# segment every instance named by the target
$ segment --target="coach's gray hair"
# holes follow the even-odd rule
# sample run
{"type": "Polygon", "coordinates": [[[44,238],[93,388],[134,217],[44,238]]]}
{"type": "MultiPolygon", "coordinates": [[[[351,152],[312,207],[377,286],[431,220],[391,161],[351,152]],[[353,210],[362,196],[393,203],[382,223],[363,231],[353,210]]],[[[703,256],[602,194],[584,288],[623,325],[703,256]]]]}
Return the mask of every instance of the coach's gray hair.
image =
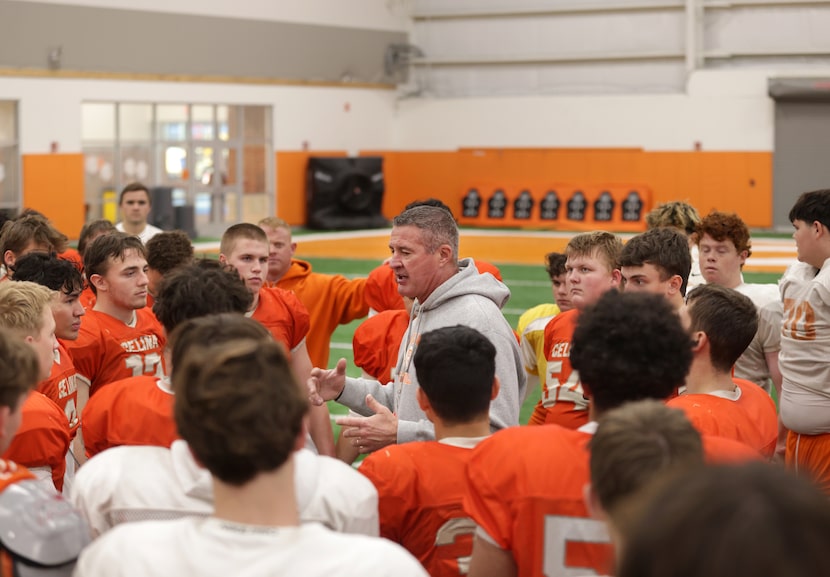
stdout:
{"type": "Polygon", "coordinates": [[[434,253],[441,245],[446,244],[451,247],[453,259],[458,259],[458,249],[459,235],[456,223],[452,215],[445,209],[429,206],[417,206],[406,210],[394,218],[392,226],[414,226],[422,231],[424,244],[429,253],[434,253]]]}

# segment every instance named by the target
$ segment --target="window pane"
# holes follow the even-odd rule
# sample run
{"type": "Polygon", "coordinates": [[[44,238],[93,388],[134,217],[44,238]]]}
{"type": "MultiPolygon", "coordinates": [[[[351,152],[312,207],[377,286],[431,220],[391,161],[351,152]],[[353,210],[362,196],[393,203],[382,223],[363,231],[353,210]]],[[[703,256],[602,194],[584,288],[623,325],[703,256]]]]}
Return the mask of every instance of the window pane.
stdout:
{"type": "Polygon", "coordinates": [[[0,101],[0,143],[12,144],[17,142],[16,117],[16,111],[17,107],[15,101],[0,101]]]}
{"type": "Polygon", "coordinates": [[[213,140],[215,136],[213,120],[213,106],[209,105],[192,105],[191,130],[193,140],[213,140]]]}
{"type": "Polygon", "coordinates": [[[213,158],[213,149],[209,147],[194,147],[194,177],[196,181],[206,185],[213,184],[215,174],[215,170],[213,158]]]}
{"type": "Polygon", "coordinates": [[[159,140],[166,141],[183,141],[187,139],[187,125],[189,106],[184,104],[179,105],[158,105],[156,109],[157,119],[157,136],[159,140]]]}
{"type": "Polygon", "coordinates": [[[82,103],[82,140],[86,142],[97,141],[102,141],[111,142],[115,140],[116,133],[115,124],[115,103],[82,103]]]}
{"type": "Polygon", "coordinates": [[[229,106],[221,105],[217,107],[217,115],[218,135],[218,139],[226,141],[229,139],[229,114],[230,116],[229,106]]]}
{"type": "Polygon", "coordinates": [[[0,147],[0,209],[11,209],[15,210],[19,209],[18,202],[18,150],[16,146],[8,146],[6,147],[0,147]]]}
{"type": "Polygon", "coordinates": [[[244,140],[260,143],[266,141],[267,131],[267,107],[259,106],[243,106],[244,124],[244,140]]]}
{"type": "Polygon", "coordinates": [[[165,183],[176,182],[187,178],[187,149],[182,146],[177,146],[173,145],[164,147],[162,161],[162,178],[165,183]]]}
{"type": "Polygon", "coordinates": [[[85,191],[87,207],[87,220],[102,218],[117,219],[117,208],[112,200],[112,193],[115,189],[114,166],[114,148],[84,148],[85,181],[85,191]],[[105,205],[104,194],[108,193],[109,204],[105,205]]]}
{"type": "Polygon", "coordinates": [[[266,191],[266,167],[265,146],[259,145],[250,145],[243,148],[244,158],[243,166],[244,172],[243,180],[244,186],[243,192],[246,194],[251,193],[261,193],[266,191]]]}
{"type": "Polygon", "coordinates": [[[155,173],[152,168],[152,152],[150,146],[128,145],[121,148],[121,167],[122,175],[121,179],[124,184],[135,181],[141,181],[148,185],[150,180],[154,180],[151,175],[155,173]]]}
{"type": "Polygon", "coordinates": [[[119,107],[119,128],[121,140],[142,141],[149,142],[152,138],[152,105],[148,104],[121,104],[119,107]]]}

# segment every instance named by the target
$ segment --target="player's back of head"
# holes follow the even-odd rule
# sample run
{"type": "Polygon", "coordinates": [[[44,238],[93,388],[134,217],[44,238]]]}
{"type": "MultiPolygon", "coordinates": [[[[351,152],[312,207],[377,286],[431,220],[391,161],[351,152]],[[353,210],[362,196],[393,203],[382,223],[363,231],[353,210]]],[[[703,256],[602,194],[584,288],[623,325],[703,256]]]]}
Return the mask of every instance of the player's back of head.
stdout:
{"type": "Polygon", "coordinates": [[[146,244],[146,257],[148,266],[163,275],[168,273],[178,268],[192,263],[194,251],[191,241],[187,234],[179,229],[170,231],[164,231],[153,236],[146,244]]]}
{"type": "Polygon", "coordinates": [[[762,575],[770,577],[811,577],[830,574],[830,503],[825,495],[803,478],[797,477],[784,468],[762,463],[753,463],[739,466],[703,467],[673,479],[646,498],[624,539],[626,543],[617,575],[621,577],[732,577],[738,575],[762,575]]]}
{"type": "Polygon", "coordinates": [[[681,201],[670,201],[672,202],[663,203],[651,210],[645,217],[648,228],[667,227],[674,227],[684,232],[688,236],[694,233],[695,226],[701,219],[699,213],[695,207],[688,203],[681,201]]]}
{"type": "Polygon", "coordinates": [[[580,379],[595,408],[600,411],[610,410],[626,402],[644,399],[665,399],[678,387],[683,384],[691,363],[691,341],[672,306],[664,297],[654,294],[608,291],[593,305],[585,309],[580,315],[573,335],[570,358],[573,368],[579,372],[580,379]]]}
{"type": "Polygon", "coordinates": [[[8,407],[12,412],[17,409],[22,396],[34,388],[38,381],[40,374],[40,364],[35,350],[16,335],[4,328],[0,328],[0,375],[4,375],[0,379],[0,407],[8,407]]]}
{"type": "Polygon", "coordinates": [[[691,467],[703,465],[703,447],[700,435],[681,411],[667,407],[661,400],[642,400],[623,405],[606,413],[600,418],[597,430],[589,443],[592,490],[603,510],[613,518],[616,508],[645,487],[661,475],[691,467]]]}
{"type": "Polygon", "coordinates": [[[186,320],[213,314],[234,312],[244,314],[251,305],[252,296],[238,275],[221,267],[216,260],[212,262],[217,262],[217,266],[208,268],[197,265],[183,266],[169,274],[162,280],[157,292],[152,310],[169,335],[180,324],[186,320]]]}
{"type": "MultiPolygon", "coordinates": [[[[187,347],[182,359],[174,363],[172,381],[175,394],[174,414],[179,433],[188,444],[197,460],[207,468],[214,477],[228,484],[242,486],[261,473],[274,471],[284,465],[292,453],[302,445],[304,419],[308,409],[308,402],[293,374],[283,348],[272,340],[265,338],[245,338],[216,345],[197,330],[190,336],[211,344],[206,346],[194,345],[187,347]]],[[[242,325],[256,322],[244,317],[235,316],[227,319],[229,323],[242,325]]]]}
{"type": "Polygon", "coordinates": [[[705,333],[710,343],[710,356],[712,365],[721,372],[728,372],[753,340],[758,326],[758,312],[750,298],[734,290],[713,284],[706,284],[694,288],[687,297],[686,312],[689,317],[691,335],[700,330],[705,333]]]}
{"type": "Polygon", "coordinates": [[[460,325],[436,329],[422,335],[413,360],[418,375],[419,385],[426,395],[432,408],[441,419],[448,423],[465,423],[488,413],[495,373],[496,348],[484,335],[472,328],[460,325]]]}

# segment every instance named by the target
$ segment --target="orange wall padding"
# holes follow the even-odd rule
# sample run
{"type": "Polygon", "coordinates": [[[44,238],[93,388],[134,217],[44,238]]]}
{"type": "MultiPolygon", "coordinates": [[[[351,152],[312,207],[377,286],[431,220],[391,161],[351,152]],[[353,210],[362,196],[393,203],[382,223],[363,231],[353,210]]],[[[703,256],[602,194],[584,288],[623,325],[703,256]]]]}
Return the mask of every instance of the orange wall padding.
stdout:
{"type": "MultiPolygon", "coordinates": [[[[384,156],[386,188],[383,207],[384,215],[391,219],[410,201],[430,197],[440,198],[460,214],[462,196],[469,186],[484,184],[514,189],[558,183],[588,187],[637,184],[650,190],[652,206],[670,200],[684,200],[694,204],[703,215],[714,209],[737,212],[750,227],[764,228],[772,226],[772,152],[653,152],[635,149],[525,149],[466,148],[447,152],[385,151],[362,151],[361,155],[384,156]]],[[[278,214],[292,224],[304,224],[305,162],[309,156],[331,156],[335,153],[315,152],[277,152],[277,196],[278,214]]],[[[551,228],[547,225],[531,224],[527,227],[551,228]]]]}
{"type": "Polygon", "coordinates": [[[23,178],[22,182],[23,196],[23,207],[38,210],[47,216],[58,229],[70,238],[77,238],[84,223],[85,214],[84,175],[84,154],[29,154],[22,156],[23,178]]]}

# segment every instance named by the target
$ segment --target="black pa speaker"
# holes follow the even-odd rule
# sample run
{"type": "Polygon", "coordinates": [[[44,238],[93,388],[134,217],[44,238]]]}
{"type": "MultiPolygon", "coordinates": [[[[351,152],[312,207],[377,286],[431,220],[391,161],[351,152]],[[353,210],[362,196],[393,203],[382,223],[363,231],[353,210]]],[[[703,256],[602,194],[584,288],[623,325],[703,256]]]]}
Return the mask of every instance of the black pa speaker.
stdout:
{"type": "Polygon", "coordinates": [[[390,223],[380,214],[384,190],[383,159],[379,157],[309,157],[307,172],[306,203],[307,209],[306,223],[308,228],[322,230],[349,230],[386,227],[390,223]]]}
{"type": "Polygon", "coordinates": [[[148,218],[148,222],[163,230],[171,230],[175,228],[175,219],[173,199],[173,187],[152,187],[149,191],[151,205],[151,209],[148,218]]]}

